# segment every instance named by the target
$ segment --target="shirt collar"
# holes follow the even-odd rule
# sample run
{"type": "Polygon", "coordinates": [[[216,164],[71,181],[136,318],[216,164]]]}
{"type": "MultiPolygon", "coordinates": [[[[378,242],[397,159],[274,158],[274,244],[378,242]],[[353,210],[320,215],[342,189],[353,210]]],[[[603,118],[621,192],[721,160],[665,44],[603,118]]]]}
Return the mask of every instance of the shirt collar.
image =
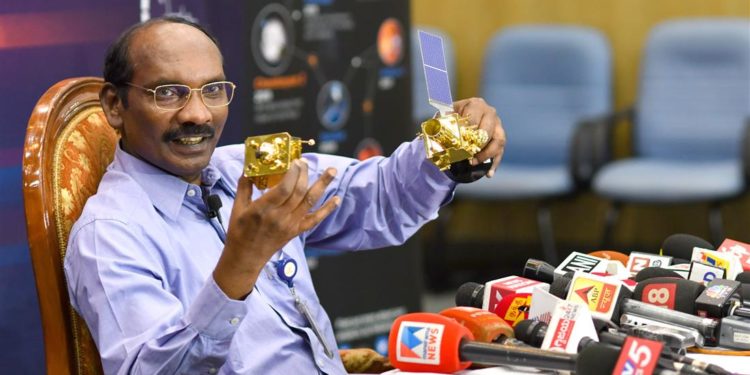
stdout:
{"type": "MultiPolygon", "coordinates": [[[[150,199],[154,207],[172,220],[176,220],[188,190],[192,185],[178,177],[170,174],[161,169],[122,150],[118,141],[113,164],[135,180],[140,186],[150,199]]],[[[211,188],[219,181],[220,175],[217,169],[210,163],[202,172],[202,180],[207,187],[211,188]]]]}

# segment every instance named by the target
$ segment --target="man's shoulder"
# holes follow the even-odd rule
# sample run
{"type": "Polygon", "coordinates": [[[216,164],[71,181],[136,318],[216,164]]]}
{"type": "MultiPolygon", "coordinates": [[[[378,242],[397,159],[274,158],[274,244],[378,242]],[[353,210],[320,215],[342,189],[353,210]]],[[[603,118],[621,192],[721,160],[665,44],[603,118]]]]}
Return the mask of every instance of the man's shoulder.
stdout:
{"type": "Polygon", "coordinates": [[[129,175],[119,170],[108,169],[103,176],[96,193],[86,201],[81,215],[74,225],[73,231],[78,227],[99,220],[119,221],[128,226],[131,222],[138,222],[138,214],[143,215],[153,207],[150,198],[137,182],[129,175]]]}

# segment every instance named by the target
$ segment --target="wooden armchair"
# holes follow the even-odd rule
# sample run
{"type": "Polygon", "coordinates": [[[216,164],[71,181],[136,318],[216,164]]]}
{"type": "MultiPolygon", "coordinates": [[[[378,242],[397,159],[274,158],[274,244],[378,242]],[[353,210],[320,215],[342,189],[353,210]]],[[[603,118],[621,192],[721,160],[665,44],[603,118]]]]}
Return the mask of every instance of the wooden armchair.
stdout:
{"type": "Polygon", "coordinates": [[[71,226],[80,215],[86,200],[95,193],[102,176],[113,158],[118,135],[108,124],[99,101],[99,92],[103,84],[102,78],[84,77],[67,79],[56,84],[43,95],[34,108],[28,124],[23,161],[23,188],[28,238],[36,282],[43,327],[47,373],[52,374],[103,374],[100,357],[86,325],[70,305],[62,263],[71,226]]]}

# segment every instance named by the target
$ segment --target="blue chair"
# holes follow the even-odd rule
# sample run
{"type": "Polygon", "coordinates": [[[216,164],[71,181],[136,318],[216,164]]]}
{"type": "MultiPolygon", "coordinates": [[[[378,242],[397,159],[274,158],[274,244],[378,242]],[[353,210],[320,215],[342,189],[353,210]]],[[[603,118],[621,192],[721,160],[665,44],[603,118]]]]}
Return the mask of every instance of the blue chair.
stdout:
{"type": "Polygon", "coordinates": [[[604,232],[605,245],[609,245],[621,206],[625,203],[651,204],[708,203],[710,208],[708,222],[714,244],[722,240],[722,219],[719,204],[742,194],[746,190],[749,173],[750,150],[746,123],[750,116],[750,22],[745,19],[692,19],[665,22],[654,28],[649,36],[641,67],[639,93],[633,119],[633,157],[612,162],[601,168],[593,180],[593,190],[611,201],[604,232]]]}
{"type": "Polygon", "coordinates": [[[425,79],[425,75],[423,70],[418,37],[418,29],[442,37],[443,41],[446,63],[450,79],[451,90],[455,99],[456,96],[455,54],[452,41],[449,35],[444,32],[436,28],[413,25],[411,35],[412,93],[412,118],[417,132],[419,125],[424,121],[434,116],[436,109],[429,104],[425,79]]]}
{"type": "Polygon", "coordinates": [[[582,156],[573,153],[590,149],[585,145],[573,146],[587,138],[575,136],[583,121],[608,114],[612,108],[611,59],[608,41],[600,32],[587,27],[556,25],[528,25],[509,28],[497,33],[491,40],[487,49],[481,81],[480,95],[499,111],[507,137],[507,143],[502,162],[494,177],[459,186],[457,196],[461,198],[489,200],[514,200],[531,199],[540,201],[537,212],[537,219],[545,258],[552,263],[558,261],[549,207],[553,199],[571,195],[587,182],[572,166],[572,159],[582,156]]]}

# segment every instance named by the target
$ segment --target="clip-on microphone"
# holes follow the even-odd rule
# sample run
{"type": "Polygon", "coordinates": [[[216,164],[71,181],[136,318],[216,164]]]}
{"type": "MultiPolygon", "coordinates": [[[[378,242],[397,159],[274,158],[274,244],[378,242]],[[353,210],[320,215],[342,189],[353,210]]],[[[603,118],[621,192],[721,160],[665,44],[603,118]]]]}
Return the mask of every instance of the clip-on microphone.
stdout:
{"type": "Polygon", "coordinates": [[[219,210],[223,205],[220,197],[216,194],[209,194],[209,189],[206,187],[202,187],[202,194],[205,206],[207,207],[206,215],[209,220],[213,218],[217,218],[221,227],[224,232],[226,232],[224,227],[222,218],[219,210]]]}

